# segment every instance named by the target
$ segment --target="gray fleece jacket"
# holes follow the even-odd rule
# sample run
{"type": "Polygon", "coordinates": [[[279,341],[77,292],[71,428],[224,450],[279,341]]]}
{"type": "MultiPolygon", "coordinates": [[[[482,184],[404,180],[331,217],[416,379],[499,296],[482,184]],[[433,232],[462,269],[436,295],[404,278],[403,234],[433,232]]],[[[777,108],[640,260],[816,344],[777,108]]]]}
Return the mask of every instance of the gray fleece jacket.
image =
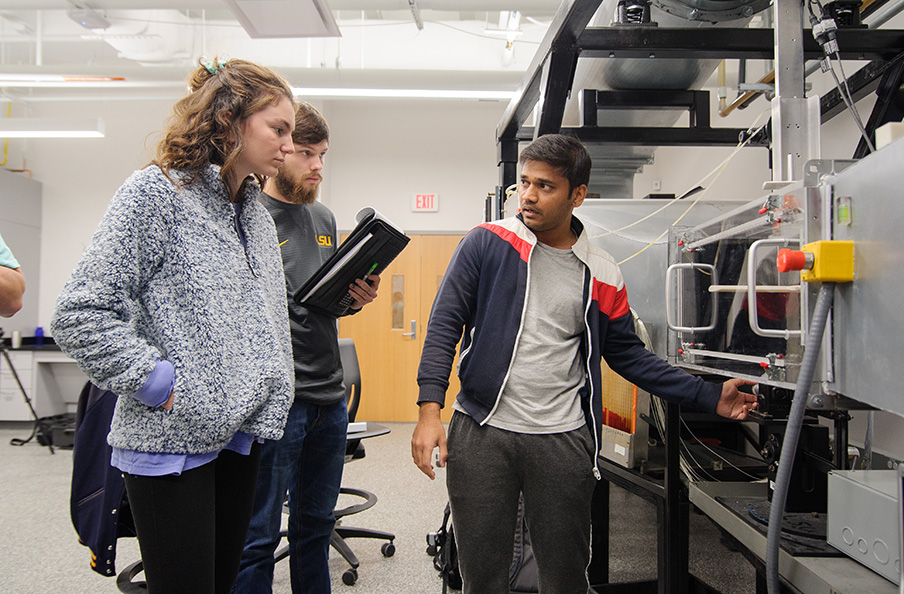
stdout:
{"type": "Polygon", "coordinates": [[[248,183],[238,223],[247,241],[244,248],[236,230],[236,215],[216,165],[209,165],[195,182],[178,188],[154,165],[132,174],[115,195],[91,242],[59,296],[51,327],[54,340],[96,384],[119,395],[108,440],[114,447],[144,452],[203,453],[222,449],[238,430],[269,439],[280,439],[293,395],[294,381],[283,269],[274,225],[265,208],[256,199],[259,187],[248,183]],[[141,388],[160,359],[170,361],[175,368],[174,403],[171,411],[150,407],[131,396],[141,388]]]}

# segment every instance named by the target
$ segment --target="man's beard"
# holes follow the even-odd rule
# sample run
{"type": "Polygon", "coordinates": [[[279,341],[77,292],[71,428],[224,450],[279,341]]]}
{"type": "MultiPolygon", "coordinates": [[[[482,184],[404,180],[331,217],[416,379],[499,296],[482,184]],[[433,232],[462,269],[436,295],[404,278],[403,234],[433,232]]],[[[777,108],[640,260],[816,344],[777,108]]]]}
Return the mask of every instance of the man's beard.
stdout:
{"type": "Polygon", "coordinates": [[[313,185],[305,184],[304,177],[296,182],[285,177],[281,171],[273,178],[276,187],[288,202],[294,204],[310,204],[316,201],[319,190],[319,182],[313,185]]]}

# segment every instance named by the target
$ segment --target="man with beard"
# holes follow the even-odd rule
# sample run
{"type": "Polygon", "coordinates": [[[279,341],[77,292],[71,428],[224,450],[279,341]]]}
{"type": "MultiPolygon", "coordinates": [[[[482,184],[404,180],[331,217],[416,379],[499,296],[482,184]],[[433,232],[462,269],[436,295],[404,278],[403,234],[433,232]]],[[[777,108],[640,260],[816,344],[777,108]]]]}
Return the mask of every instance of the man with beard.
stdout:
{"type": "MultiPolygon", "coordinates": [[[[295,397],[281,441],[264,441],[254,507],[234,593],[272,593],[274,553],[279,541],[283,504],[289,494],[288,536],[291,585],[294,594],[321,594],[331,592],[328,559],[331,533],[335,522],[333,511],[338,498],[345,455],[348,420],[338,344],[337,318],[309,310],[295,303],[292,296],[337,249],[338,237],[334,214],[317,199],[325,155],[329,146],[329,127],[320,113],[312,106],[302,101],[296,110],[296,126],[292,136],[295,152],[287,156],[277,175],[267,180],[260,198],[275,222],[284,265],[295,368],[295,397]]],[[[360,279],[350,286],[353,313],[376,298],[380,277],[371,274],[366,282],[360,279]]]]}

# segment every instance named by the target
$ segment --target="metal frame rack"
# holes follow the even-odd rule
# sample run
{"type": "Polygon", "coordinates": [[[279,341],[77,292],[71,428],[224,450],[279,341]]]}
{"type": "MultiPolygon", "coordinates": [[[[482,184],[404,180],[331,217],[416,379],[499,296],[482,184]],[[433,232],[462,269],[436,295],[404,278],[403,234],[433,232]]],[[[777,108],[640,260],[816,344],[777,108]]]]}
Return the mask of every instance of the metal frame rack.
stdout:
{"type": "MultiPolygon", "coordinates": [[[[589,28],[588,24],[603,0],[565,0],[560,7],[523,80],[497,127],[497,159],[500,170],[500,187],[505,188],[516,182],[518,143],[548,133],[560,132],[574,135],[587,143],[621,143],[639,145],[671,146],[682,145],[695,146],[736,145],[743,130],[711,127],[699,108],[699,96],[686,107],[696,113],[689,128],[604,128],[587,121],[580,127],[562,127],[565,106],[570,94],[578,58],[617,59],[639,58],[660,59],[683,58],[750,59],[774,60],[776,49],[776,32],[771,29],[691,29],[644,27],[589,28]],[[535,127],[526,125],[538,105],[535,127]]],[[[875,90],[881,96],[869,121],[869,132],[900,114],[900,84],[904,67],[904,31],[853,28],[837,30],[841,58],[848,60],[871,60],[868,66],[852,76],[849,85],[855,100],[875,90]]],[[[596,93],[596,105],[643,108],[671,106],[684,108],[686,91],[660,92],[652,105],[648,93],[608,92],[596,93]]],[[[844,106],[838,93],[833,91],[821,99],[822,123],[841,112],[844,106]]],[[[806,30],[802,44],[803,60],[822,59],[822,49],[806,30]]],[[[752,145],[766,146],[766,139],[757,139],[752,145]]],[[[501,213],[501,204],[496,204],[492,212],[501,213]]],[[[585,99],[593,99],[594,92],[585,92],[585,99]]],[[[584,113],[592,109],[592,104],[585,104],[584,113]]]]}
{"type": "MultiPolygon", "coordinates": [[[[500,186],[487,202],[487,219],[502,217],[506,188],[517,182],[518,144],[548,133],[570,134],[589,144],[616,144],[640,146],[736,146],[746,130],[710,126],[708,93],[701,91],[614,91],[582,88],[581,126],[563,127],[566,104],[571,93],[579,57],[606,60],[637,59],[700,59],[777,60],[775,93],[781,101],[772,111],[782,124],[806,120],[804,60],[822,60],[824,51],[807,29],[790,44],[787,24],[802,16],[801,7],[783,0],[776,8],[776,29],[704,28],[689,29],[628,26],[598,28],[587,26],[604,0],[564,0],[519,87],[496,129],[500,186]],[[686,110],[690,113],[688,127],[599,127],[596,113],[601,109],[659,109],[686,110]]],[[[669,403],[666,416],[666,468],[663,482],[605,461],[600,465],[606,482],[600,482],[594,497],[593,550],[589,576],[597,592],[645,592],[674,593],[712,591],[688,573],[688,496],[679,467],[679,408],[669,403]],[[652,583],[608,584],[609,485],[610,481],[656,504],[659,521],[659,578],[652,583]]],[[[904,31],[851,27],[836,31],[841,59],[871,62],[848,79],[848,85],[855,100],[875,91],[879,97],[866,127],[870,137],[878,126],[904,116],[904,31]]],[[[808,138],[781,131],[748,140],[750,146],[770,147],[780,157],[796,151],[799,160],[774,159],[780,171],[774,172],[774,180],[801,179],[808,138]]],[[[819,117],[822,124],[844,110],[841,96],[836,90],[820,98],[819,117]]],[[[866,154],[863,141],[854,156],[866,154]]],[[[884,2],[873,2],[870,10],[878,9],[884,2]]]]}

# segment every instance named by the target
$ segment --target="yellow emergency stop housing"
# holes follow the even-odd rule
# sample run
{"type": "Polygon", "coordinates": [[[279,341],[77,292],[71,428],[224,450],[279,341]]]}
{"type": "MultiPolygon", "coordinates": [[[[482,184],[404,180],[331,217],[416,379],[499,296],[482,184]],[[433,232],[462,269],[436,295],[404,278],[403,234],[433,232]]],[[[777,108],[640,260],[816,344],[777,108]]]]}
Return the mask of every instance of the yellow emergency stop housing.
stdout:
{"type": "Polygon", "coordinates": [[[854,241],[824,240],[810,243],[801,247],[801,251],[813,253],[814,257],[813,268],[801,271],[801,280],[808,282],[852,282],[854,278],[854,241]]]}

